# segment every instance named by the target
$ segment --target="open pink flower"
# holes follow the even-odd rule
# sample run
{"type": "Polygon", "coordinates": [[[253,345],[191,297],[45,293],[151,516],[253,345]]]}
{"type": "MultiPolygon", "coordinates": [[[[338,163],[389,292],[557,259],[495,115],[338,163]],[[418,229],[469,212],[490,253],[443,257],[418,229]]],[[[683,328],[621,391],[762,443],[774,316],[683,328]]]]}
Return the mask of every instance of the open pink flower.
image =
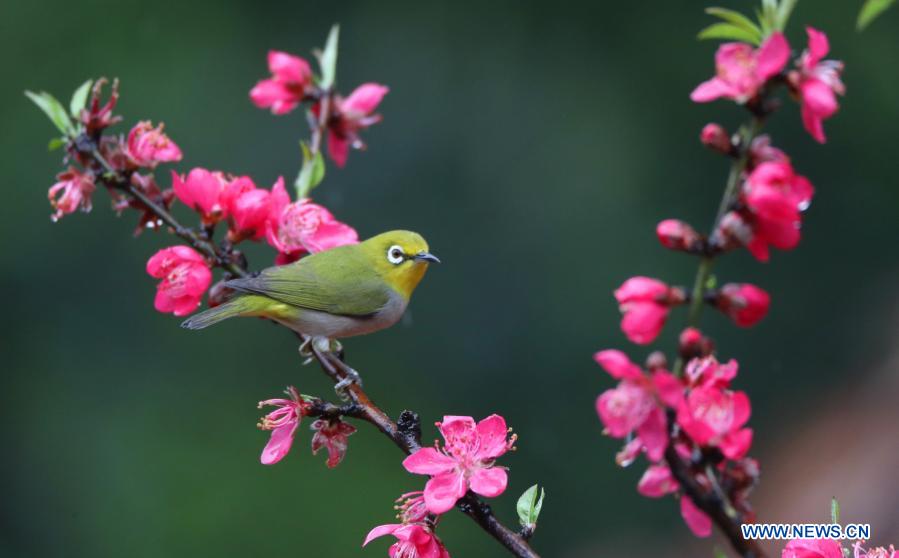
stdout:
{"type": "Polygon", "coordinates": [[[681,515],[684,521],[690,529],[697,537],[703,538],[711,536],[712,527],[711,520],[703,511],[699,509],[687,495],[683,495],[680,500],[680,507],[681,515]]]}
{"type": "Polygon", "coordinates": [[[782,558],[843,558],[842,547],[838,541],[831,539],[797,539],[789,542],[782,552],[782,558]]]}
{"type": "Polygon", "coordinates": [[[620,462],[627,465],[641,451],[645,451],[652,462],[661,459],[668,442],[667,421],[664,410],[665,406],[676,408],[680,403],[683,396],[683,384],[667,370],[656,369],[648,376],[622,352],[613,349],[597,352],[594,358],[612,377],[621,380],[617,387],[605,391],[596,399],[596,410],[607,434],[615,438],[624,438],[633,433],[637,433],[619,457],[620,462]]]}
{"type": "Polygon", "coordinates": [[[899,550],[898,552],[892,544],[889,549],[882,547],[872,548],[865,550],[860,540],[853,545],[853,558],[899,558],[899,550]]]}
{"type": "Polygon", "coordinates": [[[505,491],[508,479],[505,468],[494,466],[495,459],[507,452],[514,444],[516,436],[508,437],[508,430],[504,418],[494,414],[475,424],[474,418],[466,416],[445,416],[442,422],[437,425],[444,439],[444,447],[435,446],[421,449],[406,458],[402,464],[410,473],[432,475],[423,492],[428,509],[435,514],[445,513],[469,490],[486,497],[497,497],[505,491]]]}
{"type": "MultiPolygon", "coordinates": [[[[344,98],[338,96],[334,98],[334,105],[332,109],[332,117],[329,123],[328,140],[328,151],[333,161],[340,167],[345,165],[350,148],[359,149],[365,149],[365,144],[358,135],[359,131],[381,121],[381,116],[373,113],[389,90],[388,87],[375,83],[365,83],[356,88],[348,97],[344,98]]],[[[313,109],[316,114],[319,109],[317,104],[313,109]]]]}
{"type": "Polygon", "coordinates": [[[744,327],[751,327],[764,318],[768,311],[770,304],[770,295],[762,289],[751,284],[745,283],[741,284],[729,283],[720,288],[716,301],[716,306],[739,326],[744,327]]]}
{"type": "Polygon", "coordinates": [[[742,104],[755,97],[761,87],[771,78],[783,69],[789,58],[790,48],[782,33],[776,31],[757,49],[753,49],[751,45],[737,42],[725,43],[718,48],[715,58],[717,72],[716,76],[698,86],[691,94],[691,99],[695,102],[708,102],[721,98],[728,98],[742,104]]]}
{"type": "MultiPolygon", "coordinates": [[[[271,192],[257,187],[250,177],[242,176],[233,179],[225,185],[221,195],[221,202],[230,220],[228,238],[233,244],[245,239],[258,240],[265,236],[267,222],[271,214],[271,192]]],[[[278,182],[283,185],[283,178],[279,177],[278,182]]]]}
{"type": "Polygon", "coordinates": [[[162,280],[158,285],[154,304],[157,311],[166,313],[171,312],[178,317],[190,314],[199,306],[203,296],[211,284],[212,276],[211,270],[202,255],[188,246],[179,245],[160,250],[149,259],[146,266],[147,274],[162,280]]]}
{"type": "Polygon", "coordinates": [[[442,542],[426,524],[414,523],[416,524],[389,524],[376,527],[369,532],[363,544],[365,546],[375,539],[387,535],[393,535],[397,540],[388,551],[390,558],[449,558],[449,554],[442,542]]]}
{"type": "Polygon", "coordinates": [[[308,405],[295,388],[291,386],[286,389],[287,398],[278,398],[265,400],[258,403],[259,408],[266,406],[273,406],[278,407],[263,417],[257,426],[261,429],[272,432],[270,439],[264,448],[260,458],[261,463],[267,465],[275,464],[288,454],[293,442],[294,436],[308,405]]]}
{"type": "Polygon", "coordinates": [[[135,125],[128,134],[127,143],[127,154],[131,162],[136,166],[154,168],[159,162],[173,162],[180,161],[182,157],[181,149],[163,132],[164,125],[160,124],[154,129],[150,121],[143,121],[135,125]]]}
{"type": "Polygon", "coordinates": [[[277,263],[282,264],[297,260],[305,252],[313,253],[348,244],[358,243],[358,235],[352,227],[336,220],[327,209],[306,199],[290,203],[289,197],[284,187],[283,180],[279,180],[273,187],[271,197],[271,212],[266,225],[266,240],[279,252],[277,263]]]}
{"type": "Polygon", "coordinates": [[[684,293],[679,289],[671,288],[660,280],[639,276],[629,278],[615,291],[614,295],[619,304],[619,308],[623,315],[621,328],[630,341],[639,344],[649,344],[657,337],[665,323],[671,306],[684,302],[684,293]]]}
{"type": "Polygon", "coordinates": [[[727,388],[738,373],[738,363],[734,359],[722,364],[712,355],[701,358],[693,358],[687,364],[685,370],[685,376],[691,386],[700,386],[718,388],[727,388]]]}
{"type": "Polygon", "coordinates": [[[752,441],[752,429],[742,428],[750,417],[750,405],[748,397],[745,393],[726,390],[716,386],[705,385],[692,389],[677,409],[677,422],[694,442],[702,446],[717,446],[728,459],[740,459],[748,452],[752,441]]]}
{"type": "Polygon", "coordinates": [[[177,198],[183,203],[200,214],[203,221],[207,224],[215,223],[227,216],[226,209],[221,199],[226,183],[223,173],[217,171],[211,172],[206,169],[197,167],[191,170],[185,178],[172,171],[173,189],[177,198]]]}
{"type": "Polygon", "coordinates": [[[845,95],[845,87],[841,80],[843,62],[823,59],[829,51],[829,42],[825,33],[807,26],[808,46],[799,60],[799,69],[790,73],[789,78],[791,84],[798,93],[801,101],[801,113],[804,126],[816,141],[824,143],[826,139],[822,122],[834,115],[839,107],[836,95],[845,95]]]}
{"type": "Polygon", "coordinates": [[[312,85],[312,70],[308,63],[302,58],[284,52],[272,50],[268,54],[268,64],[272,77],[261,81],[250,91],[250,98],[255,105],[260,108],[270,108],[273,114],[280,115],[290,112],[302,101],[306,93],[307,88],[312,85]]]}
{"type": "Polygon", "coordinates": [[[95,184],[92,176],[84,173],[74,167],[70,168],[56,176],[57,182],[48,191],[48,198],[55,211],[51,216],[51,220],[55,222],[65,215],[72,213],[80,208],[83,212],[88,212],[92,209],[91,197],[95,189],[95,184]]]}
{"type": "Polygon", "coordinates": [[[356,432],[356,428],[349,424],[338,419],[333,420],[319,419],[312,423],[311,428],[314,432],[311,443],[313,454],[317,454],[320,449],[325,448],[328,454],[326,464],[330,469],[335,467],[344,459],[348,446],[348,437],[356,432]]]}

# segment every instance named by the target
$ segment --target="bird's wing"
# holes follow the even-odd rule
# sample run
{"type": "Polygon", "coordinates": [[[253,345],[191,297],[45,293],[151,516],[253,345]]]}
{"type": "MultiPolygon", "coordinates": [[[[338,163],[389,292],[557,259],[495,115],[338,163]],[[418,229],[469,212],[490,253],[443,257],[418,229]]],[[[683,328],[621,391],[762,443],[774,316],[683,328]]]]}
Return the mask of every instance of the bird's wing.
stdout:
{"type": "Polygon", "coordinates": [[[366,270],[363,262],[357,262],[351,257],[335,263],[333,259],[325,265],[317,258],[311,256],[290,265],[267,268],[255,277],[237,279],[226,282],[225,286],[244,292],[263,295],[293,306],[340,315],[360,317],[373,315],[389,302],[389,293],[383,281],[374,273],[366,270]]]}

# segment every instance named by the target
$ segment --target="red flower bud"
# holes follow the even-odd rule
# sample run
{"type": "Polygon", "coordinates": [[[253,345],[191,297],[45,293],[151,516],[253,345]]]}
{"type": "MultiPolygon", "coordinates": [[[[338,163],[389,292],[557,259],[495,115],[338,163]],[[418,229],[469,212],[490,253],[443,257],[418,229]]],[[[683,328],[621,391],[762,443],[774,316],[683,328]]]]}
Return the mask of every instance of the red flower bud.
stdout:
{"type": "Polygon", "coordinates": [[[719,291],[716,301],[716,306],[739,326],[744,327],[749,327],[757,323],[767,314],[770,303],[770,297],[767,292],[751,284],[726,284],[719,291]]]}
{"type": "Polygon", "coordinates": [[[702,143],[711,150],[719,152],[723,154],[731,154],[733,151],[733,146],[730,138],[727,132],[721,125],[714,123],[709,123],[703,127],[700,137],[702,143]]]}
{"type": "Polygon", "coordinates": [[[690,225],[682,221],[673,219],[662,220],[657,226],[656,231],[660,243],[665,247],[674,250],[685,251],[689,252],[699,249],[702,238],[690,225]]]}
{"type": "Polygon", "coordinates": [[[688,327],[682,331],[679,337],[679,352],[684,361],[689,361],[695,358],[704,357],[710,355],[713,351],[714,345],[711,339],[705,336],[697,328],[688,327]]]}

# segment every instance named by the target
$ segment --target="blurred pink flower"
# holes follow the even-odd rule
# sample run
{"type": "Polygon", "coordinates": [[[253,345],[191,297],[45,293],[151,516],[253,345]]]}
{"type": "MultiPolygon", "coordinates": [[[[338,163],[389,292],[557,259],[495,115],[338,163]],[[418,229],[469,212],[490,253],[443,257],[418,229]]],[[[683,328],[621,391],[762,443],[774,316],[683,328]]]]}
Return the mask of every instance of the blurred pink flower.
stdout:
{"type": "Polygon", "coordinates": [[[486,497],[497,497],[505,491],[508,479],[505,468],[494,466],[495,460],[513,447],[516,436],[508,437],[508,430],[504,418],[494,414],[475,424],[474,418],[466,416],[445,416],[442,423],[437,423],[445,442],[442,450],[439,446],[423,448],[404,459],[403,465],[410,473],[432,475],[427,483],[424,492],[425,501],[431,513],[442,514],[449,510],[469,490],[486,497]]]}
{"type": "Polygon", "coordinates": [[[811,27],[807,27],[808,47],[803,53],[798,63],[799,69],[790,73],[789,79],[791,84],[798,92],[801,102],[802,121],[806,129],[817,142],[824,143],[826,139],[823,127],[823,120],[830,118],[839,108],[836,96],[845,94],[845,87],[840,78],[843,68],[843,62],[823,59],[829,51],[829,42],[826,34],[811,27]]]}
{"type": "Polygon", "coordinates": [[[658,498],[676,492],[679,486],[673,477],[668,466],[663,464],[655,464],[648,467],[638,483],[637,490],[641,495],[652,498],[658,498]]]}
{"type": "Polygon", "coordinates": [[[765,162],[789,163],[791,161],[784,151],[771,145],[771,137],[763,133],[752,140],[749,151],[751,168],[765,162]]]}
{"type": "Polygon", "coordinates": [[[273,187],[271,197],[271,212],[266,225],[266,239],[279,253],[277,261],[280,264],[296,261],[303,252],[315,253],[339,246],[358,243],[358,235],[352,227],[336,220],[326,208],[314,203],[309,199],[304,199],[291,203],[284,187],[283,180],[279,179],[273,187]]]}
{"type": "Polygon", "coordinates": [[[709,385],[703,385],[690,391],[677,410],[677,422],[694,442],[702,446],[717,446],[728,459],[741,459],[748,451],[752,441],[752,429],[742,428],[750,416],[750,400],[744,392],[736,392],[709,385]]]}
{"type": "Polygon", "coordinates": [[[427,525],[416,523],[414,524],[389,524],[376,527],[369,532],[363,544],[365,546],[375,539],[387,535],[393,535],[397,540],[388,551],[390,558],[449,558],[449,554],[441,541],[431,530],[427,525]]]}
{"type": "MultiPolygon", "coordinates": [[[[337,166],[344,166],[348,157],[349,149],[365,149],[365,144],[358,135],[359,131],[381,121],[381,116],[373,113],[389,90],[388,87],[375,83],[365,83],[356,88],[348,97],[344,98],[338,96],[334,97],[334,104],[331,108],[332,116],[329,122],[328,143],[328,149],[330,156],[337,166]]],[[[315,105],[312,109],[314,113],[318,114],[319,106],[315,105]]]]}
{"type": "Polygon", "coordinates": [[[738,284],[730,283],[720,287],[716,301],[716,306],[739,326],[744,327],[751,327],[764,318],[768,311],[770,304],[770,297],[768,293],[760,288],[748,283],[738,284]]]}
{"type": "MultiPolygon", "coordinates": [[[[230,218],[231,226],[228,235],[230,242],[235,243],[248,238],[258,240],[265,236],[267,222],[271,213],[271,192],[257,187],[250,177],[242,176],[233,179],[226,184],[221,195],[221,201],[226,213],[230,218]]],[[[283,183],[283,179],[279,177],[278,181],[283,183]]]]}
{"type": "Polygon", "coordinates": [[[695,102],[708,102],[721,98],[728,98],[742,104],[753,98],[764,84],[783,69],[789,58],[790,48],[782,33],[776,31],[756,50],[750,44],[736,42],[724,43],[718,49],[715,56],[717,75],[698,86],[691,94],[691,99],[695,102]]]}
{"type": "Polygon", "coordinates": [[[767,261],[769,257],[769,245],[784,250],[795,248],[800,238],[801,213],[809,206],[814,193],[814,188],[807,178],[795,173],[790,162],[765,162],[757,166],[748,176],[743,186],[743,197],[748,210],[751,215],[751,237],[746,247],[759,261],[767,261]]]}
{"type": "Polygon", "coordinates": [[[348,437],[356,432],[356,428],[349,424],[338,419],[333,420],[319,419],[312,423],[311,428],[314,432],[311,443],[312,450],[313,454],[317,454],[320,449],[326,448],[328,454],[328,458],[326,462],[327,467],[332,468],[336,467],[344,459],[348,445],[348,437]]]}
{"type": "Polygon", "coordinates": [[[141,121],[130,130],[127,140],[127,154],[131,162],[136,166],[154,168],[159,162],[173,162],[180,161],[182,157],[181,149],[163,132],[164,125],[160,124],[154,129],[150,121],[141,121]]]}
{"type": "Polygon", "coordinates": [[[255,105],[260,108],[270,108],[273,114],[280,115],[288,113],[294,109],[304,98],[307,88],[312,85],[312,71],[308,63],[302,58],[284,52],[272,50],[268,54],[268,67],[273,77],[260,81],[250,92],[250,98],[255,105]]]}
{"type": "Polygon", "coordinates": [[[179,245],[160,250],[149,259],[146,266],[147,274],[162,280],[158,285],[154,304],[157,311],[166,313],[171,312],[177,316],[185,316],[194,311],[199,305],[212,280],[211,270],[202,255],[188,246],[179,245]]]}
{"type": "Polygon", "coordinates": [[[687,223],[674,219],[667,219],[658,223],[656,230],[657,236],[661,244],[665,247],[673,250],[686,251],[691,251],[700,247],[701,235],[687,223]]]}
{"type": "Polygon", "coordinates": [[[217,171],[211,172],[206,169],[197,167],[191,170],[186,178],[172,171],[173,189],[176,196],[181,202],[200,214],[202,219],[205,224],[215,223],[227,216],[226,208],[222,202],[221,198],[226,182],[222,173],[217,171]]]}
{"type": "Polygon", "coordinates": [[[697,386],[721,388],[727,388],[738,373],[738,363],[734,359],[722,364],[713,356],[707,356],[703,358],[694,358],[687,363],[685,370],[685,376],[691,386],[697,386]]]}
{"type": "Polygon", "coordinates": [[[782,551],[782,558],[843,558],[842,547],[838,541],[830,539],[797,539],[789,542],[782,551]]]}
{"type": "Polygon", "coordinates": [[[857,541],[853,546],[853,558],[899,558],[899,550],[898,552],[892,544],[888,549],[883,547],[871,548],[867,550],[863,549],[861,541],[857,541]]]}
{"type": "Polygon", "coordinates": [[[701,538],[710,537],[712,528],[711,520],[703,511],[699,509],[687,495],[683,495],[680,499],[680,504],[681,516],[694,535],[701,538]]]}
{"type": "Polygon", "coordinates": [[[72,213],[80,208],[84,212],[88,212],[92,209],[91,197],[95,189],[93,177],[89,174],[83,173],[76,168],[71,166],[65,171],[56,176],[57,182],[48,191],[48,198],[55,211],[51,215],[51,219],[54,223],[67,214],[72,213]]]}
{"type": "Polygon", "coordinates": [[[613,293],[619,304],[619,308],[623,315],[621,323],[621,328],[630,341],[639,344],[647,344],[652,342],[659,334],[667,318],[670,306],[684,302],[683,292],[678,289],[673,289],[661,281],[647,277],[637,276],[628,279],[613,293]]]}
{"type": "Polygon", "coordinates": [[[264,448],[260,458],[261,463],[267,465],[275,464],[287,455],[292,445],[295,433],[308,405],[294,387],[290,386],[286,391],[288,398],[278,398],[260,401],[257,407],[272,406],[278,407],[263,417],[257,426],[263,430],[272,431],[269,441],[264,448]]]}
{"type": "Polygon", "coordinates": [[[716,123],[709,123],[704,126],[701,132],[700,138],[702,143],[708,148],[723,154],[729,154],[733,152],[733,146],[729,135],[725,129],[720,125],[716,123]]]}

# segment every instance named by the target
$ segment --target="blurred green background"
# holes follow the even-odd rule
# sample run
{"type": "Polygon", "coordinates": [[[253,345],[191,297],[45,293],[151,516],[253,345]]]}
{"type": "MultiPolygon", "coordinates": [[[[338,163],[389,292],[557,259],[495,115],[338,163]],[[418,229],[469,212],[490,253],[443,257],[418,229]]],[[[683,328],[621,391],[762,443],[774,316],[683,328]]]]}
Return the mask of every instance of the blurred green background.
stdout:
{"type": "MultiPolygon", "coordinates": [[[[364,424],[352,439],[346,461],[334,471],[308,452],[309,434],[303,429],[290,457],[272,468],[257,463],[267,435],[256,430],[256,401],[277,395],[289,383],[310,394],[332,395],[331,387],[315,367],[300,367],[293,336],[259,321],[234,321],[204,332],[181,331],[178,319],[152,310],[155,283],[143,272],[147,257],[173,239],[164,233],[131,238],[134,214],[117,219],[98,190],[94,211],[50,224],[46,192],[60,166],[58,153],[47,154],[51,124],[21,96],[24,89],[45,89],[65,98],[87,77],[119,76],[124,133],[138,119],[162,120],[186,155],[177,170],[200,166],[253,176],[261,186],[296,174],[305,121],[299,113],[277,118],[252,106],[246,94],[266,74],[265,55],[270,47],[308,55],[335,21],[342,25],[338,80],[343,92],[366,80],[389,84],[383,123],[366,132],[369,151],[352,153],[346,170],[330,170],[315,197],[366,236],[397,227],[421,231],[445,264],[432,269],[417,293],[408,318],[398,328],[346,342],[350,363],[363,373],[370,396],[395,415],[408,406],[422,414],[428,441],[441,414],[503,414],[520,435],[519,450],[501,460],[512,469],[508,493],[493,502],[497,515],[512,524],[516,496],[536,481],[546,485],[548,495],[534,545],[545,556],[641,555],[639,550],[688,538],[672,499],[649,501],[634,493],[643,464],[621,471],[613,463],[619,442],[602,437],[593,399],[613,382],[590,360],[593,350],[619,346],[640,360],[648,351],[625,342],[611,291],[630,275],[646,274],[680,285],[691,281],[696,262],[658,247],[652,229],[661,218],[680,217],[705,230],[717,205],[728,163],[703,149],[697,139],[701,125],[714,119],[733,129],[744,115],[730,104],[694,105],[687,99],[692,87],[712,74],[715,43],[695,41],[695,31],[710,22],[698,3],[496,2],[4,2],[0,24],[4,77],[0,100],[0,145],[4,174],[2,214],[3,360],[0,556],[383,556],[386,543],[358,550],[367,529],[393,519],[392,499],[424,482],[402,470],[400,453],[364,424]]],[[[708,312],[704,327],[717,338],[720,356],[740,359],[738,386],[752,394],[757,455],[784,460],[772,447],[797,421],[820,410],[819,402],[861,382],[880,382],[873,374],[898,336],[892,313],[899,274],[896,163],[899,11],[889,12],[862,35],[853,29],[858,2],[800,1],[788,35],[795,50],[805,46],[804,22],[828,32],[835,57],[845,60],[848,91],[838,115],[826,123],[829,143],[819,147],[802,131],[795,103],[787,103],[769,130],[818,189],[798,249],[761,266],[742,251],[724,259],[716,270],[722,281],[751,281],[769,290],[775,303],[763,325],[747,332],[708,312]]],[[[502,549],[458,513],[450,513],[439,529],[454,556],[502,556],[502,549]]],[[[669,349],[684,313],[676,312],[657,348],[669,349]]],[[[823,520],[834,488],[820,494],[820,516],[783,518],[799,521],[823,520]]],[[[271,264],[270,250],[249,250],[254,268],[271,264]]],[[[882,389],[895,406],[895,381],[882,389]]],[[[755,2],[721,2],[748,11],[755,2]]]]}

